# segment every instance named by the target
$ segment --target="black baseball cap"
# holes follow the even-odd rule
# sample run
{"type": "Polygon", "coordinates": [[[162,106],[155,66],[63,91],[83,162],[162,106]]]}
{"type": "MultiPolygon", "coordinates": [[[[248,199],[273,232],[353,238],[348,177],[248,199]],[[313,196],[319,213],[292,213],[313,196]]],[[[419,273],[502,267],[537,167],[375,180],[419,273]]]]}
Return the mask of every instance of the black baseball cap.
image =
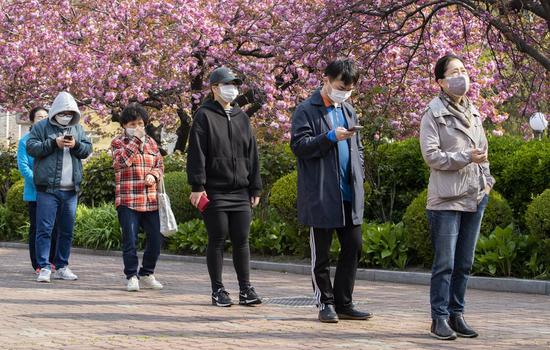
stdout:
{"type": "Polygon", "coordinates": [[[241,79],[237,77],[233,71],[226,67],[222,66],[213,70],[210,76],[209,81],[211,85],[223,83],[228,83],[232,82],[237,85],[241,85],[243,83],[241,79]]]}

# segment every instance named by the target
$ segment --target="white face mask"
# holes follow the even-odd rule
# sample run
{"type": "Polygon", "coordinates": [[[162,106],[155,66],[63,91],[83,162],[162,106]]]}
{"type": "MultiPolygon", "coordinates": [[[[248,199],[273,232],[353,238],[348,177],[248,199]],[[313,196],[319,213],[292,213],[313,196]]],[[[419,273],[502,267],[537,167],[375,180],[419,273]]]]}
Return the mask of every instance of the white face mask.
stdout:
{"type": "Polygon", "coordinates": [[[56,116],[56,118],[57,122],[61,125],[66,126],[70,123],[73,118],[72,116],[56,116]]]}
{"type": "Polygon", "coordinates": [[[340,104],[347,100],[351,95],[353,91],[345,91],[336,89],[331,86],[330,92],[328,92],[328,97],[334,102],[340,104]]]}
{"type": "Polygon", "coordinates": [[[135,135],[136,128],[126,128],[125,131],[127,135],[127,136],[132,137],[135,135]]]}
{"type": "Polygon", "coordinates": [[[237,97],[239,93],[238,88],[234,85],[221,85],[219,86],[220,90],[220,96],[222,99],[228,103],[230,103],[237,97]]]}

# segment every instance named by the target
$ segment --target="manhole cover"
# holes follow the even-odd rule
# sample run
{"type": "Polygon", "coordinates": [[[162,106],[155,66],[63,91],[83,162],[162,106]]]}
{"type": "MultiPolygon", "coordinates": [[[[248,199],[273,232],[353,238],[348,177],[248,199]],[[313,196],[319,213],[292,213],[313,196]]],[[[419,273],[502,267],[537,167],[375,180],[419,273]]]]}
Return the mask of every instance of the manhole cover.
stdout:
{"type": "Polygon", "coordinates": [[[262,301],[266,304],[269,304],[285,306],[296,307],[308,307],[315,306],[317,301],[312,297],[296,296],[298,297],[286,297],[270,298],[266,298],[262,301]]]}

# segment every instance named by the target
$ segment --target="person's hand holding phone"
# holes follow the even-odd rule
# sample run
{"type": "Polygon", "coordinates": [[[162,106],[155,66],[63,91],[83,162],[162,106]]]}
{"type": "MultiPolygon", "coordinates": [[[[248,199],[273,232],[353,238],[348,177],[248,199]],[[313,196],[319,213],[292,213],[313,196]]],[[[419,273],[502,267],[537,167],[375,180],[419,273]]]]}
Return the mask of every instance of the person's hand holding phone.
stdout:
{"type": "Polygon", "coordinates": [[[76,142],[73,136],[69,134],[66,134],[63,136],[65,147],[67,147],[70,149],[74,148],[76,143],[76,142]]]}
{"type": "Polygon", "coordinates": [[[488,156],[487,150],[484,150],[476,148],[477,149],[472,149],[471,154],[471,156],[472,162],[480,164],[479,163],[487,162],[488,156]]]}
{"type": "Polygon", "coordinates": [[[348,129],[341,127],[337,127],[335,130],[335,134],[337,141],[340,141],[348,139],[352,137],[355,133],[355,131],[349,131],[348,129]]]}

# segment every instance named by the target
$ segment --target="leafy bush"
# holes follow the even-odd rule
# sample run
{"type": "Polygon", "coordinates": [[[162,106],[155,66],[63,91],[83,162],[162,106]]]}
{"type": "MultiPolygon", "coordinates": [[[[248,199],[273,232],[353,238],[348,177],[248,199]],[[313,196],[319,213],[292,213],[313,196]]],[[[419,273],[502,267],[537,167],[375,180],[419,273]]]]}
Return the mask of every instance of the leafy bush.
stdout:
{"type": "Polygon", "coordinates": [[[274,209],[270,209],[266,218],[254,218],[251,223],[249,241],[251,251],[260,254],[269,254],[278,255],[289,254],[291,251],[287,245],[290,234],[291,227],[281,220],[274,209]]]}
{"type": "Polygon", "coordinates": [[[519,234],[514,231],[513,224],[503,228],[498,227],[487,237],[481,236],[477,244],[476,251],[476,256],[474,266],[474,271],[478,273],[485,274],[492,276],[512,276],[513,268],[517,263],[518,253],[526,244],[526,237],[519,234]]]}
{"type": "Polygon", "coordinates": [[[191,192],[191,188],[187,181],[185,172],[172,172],[170,173],[166,173],[164,177],[164,182],[166,191],[170,199],[172,209],[178,223],[183,223],[196,218],[200,218],[200,212],[194,207],[192,205],[189,200],[189,196],[191,192]]]}
{"type": "MultiPolygon", "coordinates": [[[[425,266],[431,266],[433,259],[433,251],[429,232],[428,221],[426,212],[427,198],[427,189],[419,194],[417,198],[409,205],[403,218],[408,245],[414,252],[417,262],[425,266]]],[[[513,214],[506,200],[495,190],[491,191],[488,205],[485,211],[481,226],[480,235],[485,236],[489,235],[497,226],[506,227],[512,223],[513,214]]]]}
{"type": "Polygon", "coordinates": [[[122,236],[116,210],[113,204],[106,203],[94,208],[91,208],[80,204],[77,209],[76,221],[74,229],[74,245],[82,247],[96,249],[119,250],[122,245],[122,236]]]}
{"type": "Polygon", "coordinates": [[[80,202],[86,205],[94,207],[102,204],[103,203],[114,203],[115,197],[115,172],[112,165],[112,157],[106,152],[102,152],[88,160],[83,169],[83,178],[81,186],[80,202]]]}
{"type": "Polygon", "coordinates": [[[259,146],[260,172],[264,188],[264,193],[268,194],[273,184],[283,176],[292,172],[296,167],[296,159],[290,148],[289,143],[264,143],[259,146]]]}
{"type": "Polygon", "coordinates": [[[402,270],[406,267],[408,260],[408,249],[404,227],[402,223],[394,224],[388,222],[383,224],[366,224],[362,226],[363,238],[363,254],[361,260],[366,266],[373,266],[385,268],[397,268],[402,270]]]}
{"type": "Polygon", "coordinates": [[[497,191],[493,190],[490,193],[489,202],[484,214],[481,226],[480,234],[486,236],[493,232],[496,227],[506,227],[513,223],[513,219],[514,217],[513,212],[509,205],[507,200],[500,195],[497,191]]]}
{"type": "Polygon", "coordinates": [[[429,169],[425,164],[421,154],[419,142],[415,137],[402,141],[384,144],[369,150],[365,151],[366,176],[372,190],[366,217],[383,222],[391,221],[396,222],[400,221],[406,208],[417,195],[427,186],[429,175],[429,169]]]}
{"type": "Polygon", "coordinates": [[[510,156],[501,176],[501,181],[496,183],[495,188],[499,191],[508,199],[513,210],[518,218],[523,218],[523,214],[526,210],[527,204],[531,202],[532,198],[540,194],[545,190],[550,187],[550,163],[550,141],[531,141],[526,143],[510,156]]]}
{"type": "Polygon", "coordinates": [[[526,225],[530,233],[535,235],[541,238],[550,238],[550,189],[548,189],[534,199],[528,207],[525,215],[526,225]]]}
{"type": "Polygon", "coordinates": [[[177,232],[169,238],[168,245],[169,251],[175,253],[182,253],[203,254],[206,250],[208,242],[208,235],[203,220],[199,219],[193,219],[189,221],[179,224],[177,232]]]}
{"type": "Polygon", "coordinates": [[[424,266],[431,266],[433,259],[433,252],[432,245],[429,233],[429,229],[426,211],[427,199],[427,190],[424,190],[413,200],[407,208],[403,218],[404,227],[407,237],[407,246],[413,251],[416,258],[416,262],[424,266]]]}
{"type": "Polygon", "coordinates": [[[8,241],[13,239],[12,232],[9,221],[8,220],[9,216],[9,212],[8,210],[4,205],[0,205],[0,239],[3,240],[8,240],[8,241]]]}
{"type": "Polygon", "coordinates": [[[510,156],[518,149],[525,144],[525,140],[518,136],[506,135],[499,137],[493,136],[489,133],[488,138],[489,147],[488,152],[491,173],[496,180],[496,189],[500,191],[499,186],[501,182],[502,174],[504,169],[510,160],[510,156]]]}
{"type": "Polygon", "coordinates": [[[164,172],[167,173],[176,172],[180,172],[185,173],[186,162],[186,158],[185,154],[181,153],[179,150],[173,153],[164,157],[163,161],[164,165],[164,172]]]}
{"type": "Polygon", "coordinates": [[[17,161],[15,151],[16,150],[0,148],[0,203],[5,203],[8,190],[13,184],[21,179],[21,175],[19,173],[17,169],[17,161]]]}
{"type": "Polygon", "coordinates": [[[270,205],[274,207],[282,218],[288,223],[294,226],[297,226],[297,209],[296,205],[297,199],[297,171],[294,171],[289,174],[282,177],[274,183],[269,200],[270,205]]]}
{"type": "Polygon", "coordinates": [[[9,214],[8,221],[12,235],[12,239],[19,239],[24,238],[20,235],[24,234],[26,227],[28,230],[29,220],[27,203],[23,200],[24,184],[24,180],[20,180],[11,186],[7,193],[6,206],[9,214]]]}

